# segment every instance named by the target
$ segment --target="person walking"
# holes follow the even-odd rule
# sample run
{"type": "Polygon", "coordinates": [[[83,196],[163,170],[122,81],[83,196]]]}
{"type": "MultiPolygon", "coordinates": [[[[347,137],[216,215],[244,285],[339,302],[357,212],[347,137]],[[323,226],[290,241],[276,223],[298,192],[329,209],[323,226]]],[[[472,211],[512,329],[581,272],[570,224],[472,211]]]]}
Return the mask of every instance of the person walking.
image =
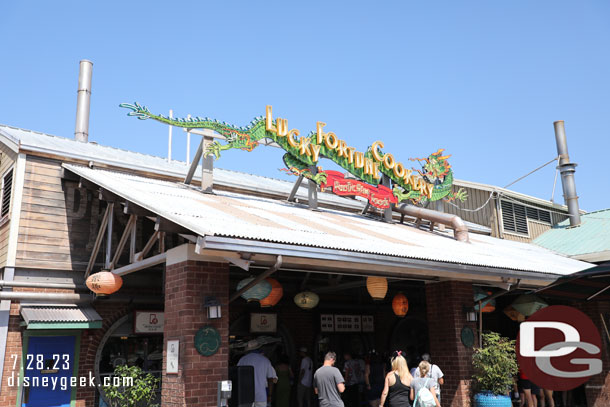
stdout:
{"type": "Polygon", "coordinates": [[[427,361],[423,360],[418,367],[418,377],[414,378],[411,384],[410,398],[413,402],[413,407],[422,407],[427,405],[427,402],[433,401],[436,407],[440,407],[440,401],[437,396],[437,381],[430,376],[431,365],[427,361]],[[425,400],[424,392],[425,393],[432,396],[432,399],[425,400]]]}
{"type": "Polygon", "coordinates": [[[298,407],[311,407],[311,391],[313,376],[313,360],[308,356],[306,347],[301,347],[299,351],[302,358],[301,360],[299,374],[297,389],[297,401],[298,407]]]}
{"type": "Polygon", "coordinates": [[[346,407],[358,407],[359,396],[358,385],[359,387],[360,366],[357,360],[353,359],[351,353],[347,352],[344,355],[344,363],[343,372],[345,380],[345,390],[343,397],[346,407]]]}
{"type": "Polygon", "coordinates": [[[381,395],[380,405],[386,406],[385,401],[388,401],[387,407],[410,407],[411,383],[413,379],[409,371],[405,357],[402,355],[402,351],[395,351],[392,356],[391,361],[391,366],[392,370],[386,375],[384,388],[381,395]]]}
{"type": "Polygon", "coordinates": [[[371,354],[369,359],[365,366],[365,381],[367,392],[367,399],[370,407],[380,407],[380,399],[384,386],[384,381],[386,372],[385,370],[385,366],[379,355],[373,351],[371,354]]]}
{"type": "Polygon", "coordinates": [[[246,348],[247,354],[238,361],[237,366],[252,366],[254,369],[254,389],[255,397],[252,407],[266,407],[271,400],[273,392],[273,386],[277,381],[277,376],[275,370],[268,358],[263,355],[260,348],[262,345],[255,339],[247,343],[246,348]]]}
{"type": "Polygon", "coordinates": [[[280,357],[280,363],[276,367],[276,371],[278,379],[275,391],[275,407],[290,407],[290,403],[291,389],[294,377],[288,356],[284,354],[280,357]]]}
{"type": "MultiPolygon", "coordinates": [[[[441,387],[444,383],[444,375],[441,369],[436,364],[432,364],[430,354],[426,353],[421,356],[422,360],[428,362],[431,366],[427,377],[432,378],[437,383],[436,390],[436,395],[439,400],[441,400],[441,387]]],[[[419,377],[420,369],[418,369],[413,377],[419,377]]]]}
{"type": "Polygon", "coordinates": [[[336,354],[333,352],[329,352],[325,354],[323,366],[316,370],[313,379],[314,392],[318,397],[320,407],[345,407],[340,395],[345,391],[345,381],[339,370],[334,365],[336,361],[336,354]]]}

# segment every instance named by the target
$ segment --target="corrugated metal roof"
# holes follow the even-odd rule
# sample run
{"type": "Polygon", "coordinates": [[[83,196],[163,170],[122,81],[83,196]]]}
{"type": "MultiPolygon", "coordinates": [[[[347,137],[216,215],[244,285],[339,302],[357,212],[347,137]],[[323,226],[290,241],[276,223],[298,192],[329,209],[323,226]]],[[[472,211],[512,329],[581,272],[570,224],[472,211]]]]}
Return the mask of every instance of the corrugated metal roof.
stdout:
{"type": "MultiPolygon", "coordinates": [[[[62,157],[96,162],[119,168],[123,168],[182,178],[187,174],[188,167],[184,161],[174,160],[170,162],[163,158],[106,146],[91,142],[87,143],[79,142],[71,138],[65,138],[0,124],[0,133],[18,145],[24,150],[49,153],[62,157]]],[[[214,185],[222,186],[263,193],[288,196],[295,182],[293,182],[245,173],[214,167],[214,185]]],[[[455,179],[456,186],[466,186],[490,191],[495,190],[511,196],[554,207],[560,210],[568,209],[564,206],[522,194],[499,187],[455,179]]],[[[318,193],[318,199],[321,204],[332,205],[355,210],[360,210],[365,207],[365,202],[362,198],[351,199],[328,193],[318,193]]],[[[486,226],[466,222],[469,229],[481,233],[490,233],[491,229],[486,226]]],[[[295,197],[307,200],[307,188],[301,186],[295,197]]],[[[199,181],[201,172],[200,167],[195,173],[194,180],[199,181]]]]}
{"type": "Polygon", "coordinates": [[[205,194],[182,184],[150,179],[128,174],[67,164],[64,167],[125,199],[151,211],[202,236],[218,236],[324,248],[434,261],[564,275],[588,268],[589,264],[560,256],[538,246],[471,234],[471,244],[459,242],[450,237],[452,232],[428,232],[406,225],[385,223],[354,214],[331,210],[311,211],[287,202],[219,191],[214,195],[205,194]]]}
{"type": "Polygon", "coordinates": [[[606,209],[598,211],[591,212],[581,215],[581,225],[574,227],[570,227],[569,219],[562,222],[552,229],[543,234],[533,241],[535,244],[565,255],[576,257],[599,252],[610,251],[610,209],[606,209]]]}
{"type": "MultiPolygon", "coordinates": [[[[161,175],[184,178],[189,168],[184,161],[173,160],[169,162],[164,158],[139,153],[101,145],[92,142],[84,143],[75,140],[8,126],[0,124],[0,133],[18,145],[24,150],[48,153],[62,157],[95,162],[115,167],[148,172],[161,175]]],[[[236,188],[263,193],[288,196],[295,182],[293,182],[228,170],[216,167],[214,171],[214,184],[226,187],[236,188]]],[[[361,210],[364,206],[363,201],[358,199],[349,199],[328,193],[318,195],[320,204],[334,205],[356,210],[361,210]]],[[[296,194],[296,198],[307,199],[307,189],[304,181],[296,194]]],[[[201,166],[195,173],[194,180],[200,182],[201,166]]]]}
{"type": "Polygon", "coordinates": [[[95,322],[102,321],[102,317],[91,307],[21,307],[21,314],[27,324],[38,322],[50,323],[53,322],[95,322]]]}

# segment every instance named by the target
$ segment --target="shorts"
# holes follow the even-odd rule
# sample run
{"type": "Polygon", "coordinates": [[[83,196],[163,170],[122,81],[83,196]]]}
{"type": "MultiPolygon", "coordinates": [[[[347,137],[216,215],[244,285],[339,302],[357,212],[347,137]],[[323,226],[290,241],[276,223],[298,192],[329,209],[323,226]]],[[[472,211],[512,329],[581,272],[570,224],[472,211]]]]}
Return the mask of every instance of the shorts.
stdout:
{"type": "Polygon", "coordinates": [[[519,379],[518,382],[518,389],[520,393],[521,393],[525,392],[522,390],[531,390],[531,394],[538,395],[540,392],[540,388],[535,384],[529,380],[527,379],[519,379]]]}

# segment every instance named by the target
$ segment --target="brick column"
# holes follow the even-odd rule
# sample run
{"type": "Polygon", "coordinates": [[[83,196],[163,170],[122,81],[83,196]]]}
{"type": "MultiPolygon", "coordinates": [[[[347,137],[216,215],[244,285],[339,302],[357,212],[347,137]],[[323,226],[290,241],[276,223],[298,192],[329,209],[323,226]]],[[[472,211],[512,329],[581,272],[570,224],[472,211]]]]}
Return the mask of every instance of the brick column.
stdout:
{"type": "Polygon", "coordinates": [[[473,291],[471,283],[452,281],[448,281],[426,285],[426,300],[428,327],[430,340],[430,352],[433,363],[438,365],[444,373],[444,383],[441,393],[441,403],[443,407],[461,407],[470,405],[470,382],[473,371],[472,366],[472,350],[464,346],[461,342],[461,329],[467,325],[474,329],[475,325],[471,322],[466,322],[466,316],[463,310],[464,306],[473,307],[473,291]]]}
{"type": "Polygon", "coordinates": [[[585,385],[587,402],[588,407],[605,407],[610,405],[610,346],[608,345],[609,339],[606,332],[601,317],[605,317],[606,326],[610,329],[610,302],[606,301],[590,301],[592,302],[579,303],[572,305],[579,309],[590,317],[594,323],[599,329],[602,340],[602,353],[603,369],[602,373],[592,377],[585,385]]]}
{"type": "Polygon", "coordinates": [[[228,304],[229,290],[229,269],[228,264],[187,260],[166,265],[165,297],[164,356],[162,382],[162,407],[183,407],[192,406],[209,407],[216,406],[217,388],[217,380],[228,380],[228,363],[229,353],[228,342],[229,320],[228,304]],[[208,357],[200,355],[194,346],[194,335],[203,325],[212,325],[220,332],[222,344],[216,354],[208,357]],[[178,374],[166,374],[167,340],[180,340],[178,374]],[[222,319],[208,320],[205,307],[203,305],[205,295],[214,295],[222,304],[222,319]]]}

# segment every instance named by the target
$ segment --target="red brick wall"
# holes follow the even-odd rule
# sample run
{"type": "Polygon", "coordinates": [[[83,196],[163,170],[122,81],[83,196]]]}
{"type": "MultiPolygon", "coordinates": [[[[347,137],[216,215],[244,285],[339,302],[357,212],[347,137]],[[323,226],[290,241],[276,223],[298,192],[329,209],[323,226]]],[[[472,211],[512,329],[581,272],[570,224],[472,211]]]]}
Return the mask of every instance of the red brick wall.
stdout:
{"type": "Polygon", "coordinates": [[[228,379],[228,366],[229,350],[228,345],[229,317],[228,308],[229,286],[229,269],[228,264],[187,261],[166,267],[165,300],[164,354],[162,384],[162,407],[216,406],[217,381],[228,379]],[[215,355],[208,357],[201,356],[194,347],[194,335],[203,325],[212,325],[221,333],[222,345],[215,355]],[[180,340],[179,367],[178,374],[166,374],[166,356],[167,340],[180,340]],[[203,304],[205,295],[214,295],[222,303],[222,319],[208,320],[203,304]]]}
{"type": "Polygon", "coordinates": [[[461,407],[470,405],[470,396],[469,392],[471,376],[473,372],[471,360],[472,350],[465,347],[461,342],[461,329],[467,325],[475,328],[474,323],[467,323],[463,310],[464,306],[473,307],[473,293],[472,284],[464,282],[448,281],[426,285],[426,294],[427,314],[430,342],[430,352],[433,363],[438,365],[444,373],[444,383],[441,393],[441,403],[443,407],[461,407]]]}
{"type": "Polygon", "coordinates": [[[11,306],[6,351],[4,365],[4,370],[2,378],[2,386],[0,394],[0,406],[12,406],[16,405],[17,399],[18,389],[17,385],[9,388],[7,380],[14,372],[15,381],[17,381],[21,362],[22,344],[22,336],[23,328],[19,326],[21,318],[19,314],[19,305],[12,301],[11,306]],[[15,369],[12,368],[15,363],[14,355],[18,356],[15,369]]]}
{"type": "Polygon", "coordinates": [[[595,301],[582,304],[575,304],[574,306],[582,311],[590,317],[598,328],[602,337],[602,349],[603,369],[602,373],[595,376],[590,379],[585,386],[586,390],[587,403],[588,407],[605,407],[610,406],[610,348],[608,345],[609,338],[607,336],[600,314],[604,315],[606,325],[610,329],[608,317],[610,314],[610,302],[606,301],[595,301]]]}

